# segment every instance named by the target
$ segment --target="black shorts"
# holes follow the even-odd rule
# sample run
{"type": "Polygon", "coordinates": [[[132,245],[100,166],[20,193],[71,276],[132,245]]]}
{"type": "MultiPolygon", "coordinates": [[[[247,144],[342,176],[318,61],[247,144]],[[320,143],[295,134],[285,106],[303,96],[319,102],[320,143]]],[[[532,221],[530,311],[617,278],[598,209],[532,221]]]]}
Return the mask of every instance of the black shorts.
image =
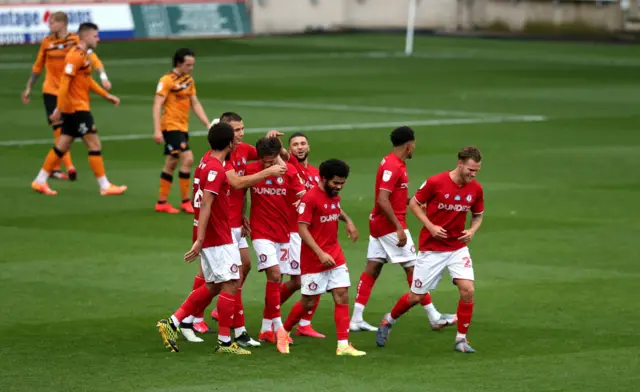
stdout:
{"type": "Polygon", "coordinates": [[[92,133],[98,133],[94,123],[94,119],[89,111],[79,111],[74,113],[62,113],[62,134],[70,136],[74,138],[83,137],[87,134],[92,133]]]}
{"type": "Polygon", "coordinates": [[[52,125],[51,121],[48,117],[53,114],[57,105],[57,97],[56,95],[48,94],[44,93],[46,94],[43,94],[43,98],[45,109],[47,121],[49,125],[52,125]]]}
{"type": "Polygon", "coordinates": [[[177,131],[164,131],[162,132],[165,143],[164,155],[170,155],[178,157],[180,153],[190,150],[188,143],[189,136],[187,132],[177,131]]]}

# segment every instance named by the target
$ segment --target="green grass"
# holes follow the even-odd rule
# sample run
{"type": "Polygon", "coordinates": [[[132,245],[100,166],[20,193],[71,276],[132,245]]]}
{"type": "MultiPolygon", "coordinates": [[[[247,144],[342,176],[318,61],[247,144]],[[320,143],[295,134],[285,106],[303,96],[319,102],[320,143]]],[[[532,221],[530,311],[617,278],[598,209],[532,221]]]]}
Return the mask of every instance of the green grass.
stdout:
{"type": "MultiPolygon", "coordinates": [[[[42,197],[28,188],[44,158],[51,137],[37,93],[28,107],[17,98],[28,75],[35,47],[7,47],[1,49],[0,173],[0,293],[3,315],[0,319],[0,390],[5,391],[254,391],[404,391],[412,388],[433,391],[635,391],[640,380],[637,334],[640,323],[640,306],[637,300],[640,175],[638,115],[640,50],[633,46],[515,42],[417,37],[417,57],[381,56],[403,48],[403,37],[388,34],[173,42],[103,43],[98,49],[123,104],[116,109],[94,98],[93,110],[101,136],[149,135],[142,139],[105,141],[103,148],[109,178],[116,184],[127,184],[130,190],[122,197],[102,198],[88,166],[84,147],[76,143],[72,153],[80,175],[78,183],[50,182],[60,196],[42,197]],[[290,357],[279,356],[272,346],[262,347],[247,358],[213,356],[213,335],[200,345],[183,344],[181,354],[166,353],[154,329],[155,322],[177,308],[188,293],[197,267],[180,261],[190,245],[192,217],[154,214],[163,149],[152,142],[151,103],[158,78],[169,69],[171,54],[177,45],[193,45],[198,55],[195,75],[198,93],[210,118],[227,110],[239,111],[249,129],[246,140],[253,143],[267,128],[322,128],[332,124],[393,123],[472,119],[471,124],[417,125],[418,147],[408,166],[412,193],[426,177],[453,167],[457,150],[468,143],[481,147],[485,162],[479,178],[485,189],[485,222],[472,247],[477,279],[476,309],[469,337],[479,353],[468,357],[452,352],[454,329],[441,334],[429,332],[423,310],[414,309],[395,326],[386,349],[376,348],[373,334],[351,334],[355,346],[369,353],[365,358],[336,358],[331,298],[323,298],[313,326],[329,336],[323,341],[297,338],[290,357]],[[539,121],[480,122],[492,113],[503,119],[521,115],[535,115],[539,121]],[[8,146],[7,141],[44,140],[43,144],[8,146]],[[489,114],[434,113],[435,109],[489,114]],[[419,110],[368,110],[368,106],[419,110]]],[[[343,242],[354,286],[364,266],[375,170],[380,158],[388,152],[391,125],[352,130],[309,132],[313,164],[334,156],[347,160],[353,171],[343,195],[343,206],[357,222],[362,238],[357,244],[343,242]]],[[[400,268],[386,266],[364,316],[375,324],[407,288],[400,268]]],[[[253,272],[244,288],[248,329],[254,334],[258,332],[263,304],[264,277],[253,272]]],[[[457,290],[445,280],[432,296],[441,312],[455,311],[457,290]]],[[[205,137],[192,137],[191,146],[198,157],[207,149],[205,137]]],[[[415,218],[408,218],[416,241],[419,229],[415,218]]],[[[179,199],[175,185],[171,201],[179,199]]],[[[193,131],[202,129],[193,118],[193,131]]],[[[292,301],[282,308],[286,316],[292,301]]]]}

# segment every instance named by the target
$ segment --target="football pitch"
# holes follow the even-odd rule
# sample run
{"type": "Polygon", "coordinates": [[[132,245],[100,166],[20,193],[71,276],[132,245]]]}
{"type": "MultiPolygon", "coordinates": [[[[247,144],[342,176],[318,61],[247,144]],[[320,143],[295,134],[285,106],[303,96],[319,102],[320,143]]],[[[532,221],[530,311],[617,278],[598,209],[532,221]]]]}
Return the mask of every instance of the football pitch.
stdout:
{"type": "MultiPolygon", "coordinates": [[[[114,184],[130,186],[122,197],[101,197],[87,162],[86,148],[78,143],[71,152],[80,176],[76,183],[49,181],[60,195],[46,198],[29,188],[52,142],[38,90],[27,107],[19,99],[37,49],[33,47],[0,47],[0,168],[0,299],[0,391],[377,391],[637,391],[640,382],[637,332],[640,327],[639,278],[640,123],[639,46],[526,42],[416,37],[416,57],[406,58],[397,52],[403,48],[402,35],[353,35],[155,42],[102,43],[97,50],[123,103],[116,109],[94,95],[93,111],[102,141],[107,175],[114,184]],[[476,305],[469,338],[478,353],[467,356],[453,351],[455,328],[431,333],[424,310],[416,307],[395,325],[385,349],[375,346],[375,333],[351,333],[350,340],[368,355],[362,358],[336,358],[332,299],[325,295],[312,323],[327,339],[295,338],[289,357],[278,354],[273,345],[263,345],[247,357],[213,355],[215,334],[206,335],[204,344],[181,343],[181,353],[171,354],[162,345],[154,324],[177,308],[190,291],[197,264],[185,265],[181,257],[190,247],[192,216],[154,213],[163,158],[162,147],[152,141],[151,105],[158,79],[171,68],[171,55],[179,45],[196,49],[195,80],[199,97],[211,119],[224,111],[237,111],[245,118],[247,142],[253,143],[270,129],[308,132],[311,164],[333,157],[346,160],[353,171],[342,194],[343,206],[358,226],[361,240],[352,245],[341,227],[341,238],[352,280],[351,299],[364,266],[376,167],[390,149],[389,132],[398,125],[411,125],[417,132],[417,148],[408,165],[411,195],[426,177],[454,167],[457,150],[466,145],[477,145],[485,155],[478,179],[485,189],[485,221],[471,246],[476,276],[476,305]]],[[[407,289],[404,273],[397,266],[386,266],[373,291],[364,319],[375,325],[407,289]]],[[[265,278],[254,268],[243,289],[248,331],[256,338],[263,310],[265,278]]],[[[440,312],[455,313],[458,293],[445,277],[432,297],[440,312]]],[[[208,149],[203,129],[193,116],[191,145],[197,159],[208,149]]],[[[416,242],[420,226],[412,215],[407,219],[416,242]]],[[[169,200],[177,205],[180,191],[175,183],[169,200]]],[[[285,318],[297,295],[282,307],[285,318]]]]}

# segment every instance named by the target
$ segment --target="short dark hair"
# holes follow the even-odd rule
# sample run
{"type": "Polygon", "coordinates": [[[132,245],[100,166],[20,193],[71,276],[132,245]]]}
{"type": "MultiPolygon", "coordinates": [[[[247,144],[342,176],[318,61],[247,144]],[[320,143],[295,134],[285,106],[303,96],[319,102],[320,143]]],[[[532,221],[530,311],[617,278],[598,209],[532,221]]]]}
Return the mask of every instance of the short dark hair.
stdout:
{"type": "Polygon", "coordinates": [[[263,137],[256,142],[256,147],[257,153],[259,158],[270,156],[279,155],[280,151],[282,147],[279,139],[274,137],[263,137]]]}
{"type": "Polygon", "coordinates": [[[99,30],[98,26],[94,23],[90,22],[85,22],[80,24],[78,30],[78,34],[81,34],[85,32],[85,31],[94,30],[99,30]]]}
{"type": "Polygon", "coordinates": [[[228,123],[232,121],[243,121],[242,117],[238,114],[234,112],[223,112],[219,118],[220,122],[224,122],[228,123]]]}
{"type": "Polygon", "coordinates": [[[458,155],[458,160],[462,161],[463,163],[468,161],[470,159],[474,160],[476,162],[480,163],[482,159],[482,155],[479,149],[474,146],[466,146],[459,151],[457,157],[458,155]]]}
{"type": "Polygon", "coordinates": [[[210,127],[208,134],[208,141],[210,146],[212,150],[217,151],[221,151],[228,147],[232,143],[234,139],[234,132],[233,127],[227,123],[220,122],[215,124],[210,127]]]}
{"type": "Polygon", "coordinates": [[[390,136],[391,141],[394,147],[402,146],[408,142],[414,141],[415,137],[413,129],[407,126],[402,126],[393,130],[390,136]]]}
{"type": "Polygon", "coordinates": [[[350,170],[348,164],[341,160],[335,159],[330,159],[321,163],[319,169],[321,179],[322,178],[325,180],[331,180],[335,177],[347,178],[349,174],[350,170]]]}
{"type": "Polygon", "coordinates": [[[186,56],[190,56],[195,57],[195,53],[192,49],[188,48],[181,48],[177,49],[173,57],[173,66],[175,67],[184,62],[186,56]]]}
{"type": "Polygon", "coordinates": [[[292,139],[298,137],[304,137],[307,141],[308,143],[308,138],[304,133],[300,132],[293,132],[295,133],[291,134],[288,140],[290,145],[292,140],[292,139]]]}

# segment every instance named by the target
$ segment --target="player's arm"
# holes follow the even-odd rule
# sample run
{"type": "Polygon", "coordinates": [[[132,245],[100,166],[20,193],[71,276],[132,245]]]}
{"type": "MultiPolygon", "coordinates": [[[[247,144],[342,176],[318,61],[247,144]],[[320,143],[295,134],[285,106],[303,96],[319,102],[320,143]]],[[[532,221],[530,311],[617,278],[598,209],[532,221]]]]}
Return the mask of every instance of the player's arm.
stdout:
{"type": "Polygon", "coordinates": [[[348,237],[353,241],[351,242],[356,242],[359,236],[357,229],[355,225],[351,219],[342,208],[340,211],[340,215],[339,219],[344,222],[346,223],[346,229],[348,237]]]}
{"type": "Polygon", "coordinates": [[[99,73],[100,80],[102,85],[106,90],[110,90],[112,86],[110,82],[106,73],[104,65],[100,59],[95,52],[90,52],[89,57],[90,61],[94,70],[99,73]]]}
{"type": "Polygon", "coordinates": [[[198,218],[198,227],[196,240],[189,251],[185,254],[184,258],[185,262],[190,262],[196,259],[201,252],[203,243],[205,238],[206,230],[211,214],[211,207],[215,198],[215,193],[205,190],[203,193],[202,200],[200,206],[200,212],[198,218]]]}
{"type": "Polygon", "coordinates": [[[106,100],[112,103],[116,106],[120,103],[120,102],[119,98],[115,96],[110,94],[103,88],[92,78],[90,78],[90,84],[89,86],[91,90],[102,97],[106,100]]]}
{"type": "Polygon", "coordinates": [[[418,201],[415,196],[413,197],[409,203],[409,208],[412,212],[420,221],[429,232],[436,238],[443,239],[447,237],[447,233],[445,229],[432,223],[427,216],[423,208],[423,204],[418,201]]]}
{"type": "Polygon", "coordinates": [[[482,224],[483,220],[484,204],[483,195],[483,191],[481,188],[476,196],[476,200],[471,208],[472,216],[470,225],[469,229],[463,230],[462,236],[458,238],[462,242],[466,243],[470,242],[482,224]]]}
{"type": "Polygon", "coordinates": [[[61,108],[68,99],[68,94],[69,88],[71,81],[75,75],[75,72],[73,75],[68,72],[69,68],[67,64],[65,73],[61,77],[57,94],[57,105],[53,113],[49,117],[51,121],[55,123],[60,120],[61,116],[61,108]]]}
{"type": "Polygon", "coordinates": [[[204,109],[196,95],[193,95],[190,97],[191,107],[192,110],[196,116],[204,125],[206,129],[209,129],[210,125],[210,121],[209,121],[204,109]]]}
{"type": "Polygon", "coordinates": [[[25,104],[29,103],[31,91],[35,83],[39,77],[43,70],[45,65],[45,39],[41,44],[38,52],[37,57],[32,67],[32,72],[27,82],[25,89],[21,95],[22,100],[25,104]]]}
{"type": "Polygon", "coordinates": [[[154,132],[154,140],[158,143],[162,143],[163,139],[161,127],[161,120],[162,108],[166,100],[166,96],[156,94],[154,100],[152,111],[153,118],[154,132]]]}
{"type": "Polygon", "coordinates": [[[401,223],[397,217],[390,202],[390,196],[392,192],[388,190],[384,189],[380,189],[378,195],[376,202],[387,219],[395,226],[397,231],[403,231],[404,229],[401,223]]]}
{"type": "Polygon", "coordinates": [[[322,250],[316,242],[312,235],[310,233],[308,228],[309,224],[302,222],[298,222],[298,229],[301,239],[318,257],[321,263],[327,266],[335,266],[336,263],[332,256],[322,250]]]}
{"type": "Polygon", "coordinates": [[[230,170],[226,172],[227,179],[232,187],[236,189],[246,189],[251,187],[259,183],[268,177],[273,176],[277,177],[282,175],[286,173],[286,166],[274,165],[257,173],[249,175],[242,176],[238,176],[235,170],[230,170]]]}

